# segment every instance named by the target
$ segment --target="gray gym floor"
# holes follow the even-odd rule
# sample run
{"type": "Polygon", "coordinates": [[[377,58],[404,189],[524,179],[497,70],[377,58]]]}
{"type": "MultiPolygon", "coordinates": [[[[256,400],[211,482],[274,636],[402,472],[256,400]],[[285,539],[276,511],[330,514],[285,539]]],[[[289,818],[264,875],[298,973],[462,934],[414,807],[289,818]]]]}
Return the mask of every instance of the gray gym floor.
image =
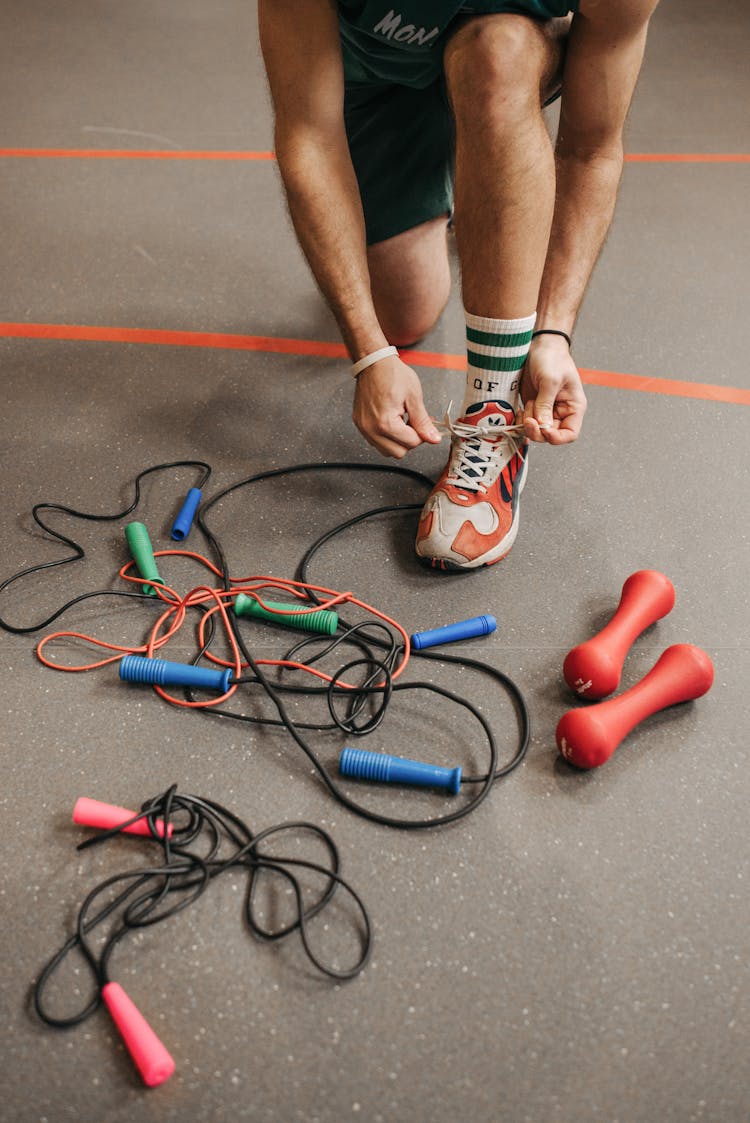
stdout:
{"type": "MultiPolygon", "coordinates": [[[[581,441],[567,450],[533,448],[519,539],[506,562],[465,578],[423,572],[412,555],[414,512],[374,518],[323,548],[309,579],[356,594],[415,631],[490,611],[499,628],[461,651],[508,673],[526,694],[533,728],[528,757],[471,816],[445,829],[405,832],[370,823],[335,804],[289,736],[175,709],[146,688],[121,685],[113,668],[68,676],[42,667],[33,651],[42,633],[62,628],[140,644],[155,613],[110,600],[84,602],[39,634],[3,635],[4,821],[2,960],[2,1119],[19,1123],[173,1121],[572,1123],[737,1123],[748,1118],[748,613],[748,161],[628,162],[616,220],[576,331],[575,356],[588,375],[589,412],[581,441]],[[171,785],[225,804],[257,830],[300,817],[329,829],[342,855],[342,871],[365,900],[375,929],[371,962],[354,981],[333,984],[311,969],[294,934],[281,944],[259,943],[242,924],[243,877],[227,874],[189,911],[123,942],[111,968],[175,1057],[176,1074],[157,1090],[144,1089],[105,1010],[67,1032],[47,1028],[32,1014],[31,983],[71,930],[80,901],[100,879],[148,860],[151,844],[125,839],[79,854],[74,847],[90,834],[69,819],[78,795],[136,808],[171,785]],[[639,638],[625,664],[621,689],[634,685],[672,643],[702,646],[717,669],[710,694],[644,720],[600,770],[576,772],[557,757],[554,727],[573,701],[560,675],[564,654],[609,619],[628,574],[647,567],[667,573],[678,593],[673,611],[639,638]]],[[[66,552],[31,522],[31,506],[45,500],[100,514],[124,509],[138,472],[154,464],[197,457],[213,466],[207,496],[260,471],[308,462],[381,463],[350,424],[351,381],[344,360],[301,345],[339,341],[295,244],[272,160],[85,158],[79,151],[270,152],[272,125],[256,40],[254,5],[225,0],[119,4],[6,0],[0,13],[2,228],[2,577],[66,552]],[[124,330],[226,335],[131,337],[124,330]],[[283,354],[274,339],[300,341],[283,354]]],[[[629,154],[750,154],[750,19],[745,0],[665,0],[657,14],[626,140],[629,154]]],[[[372,506],[421,502],[425,489],[398,474],[311,473],[238,491],[214,513],[233,573],[292,577],[305,548],[325,529],[372,506]]],[[[94,589],[122,587],[116,572],[128,557],[121,523],[88,523],[57,516],[53,523],[85,547],[86,561],[18,582],[0,596],[0,616],[19,627],[37,623],[68,599],[94,589]]],[[[405,693],[363,747],[481,769],[486,753],[477,725],[424,695],[405,693]]],[[[472,696],[495,729],[502,759],[513,753],[518,723],[506,695],[479,675],[414,660],[407,670],[472,696]]],[[[137,513],[165,549],[173,511],[196,474],[186,468],[148,477],[137,513]]],[[[452,797],[354,785],[349,790],[389,814],[443,814],[452,797]]],[[[461,355],[463,333],[459,292],[420,352],[461,355]]],[[[424,362],[420,368],[433,414],[461,395],[462,375],[424,362]]],[[[72,963],[50,996],[59,1015],[85,1004],[89,977],[72,963]]],[[[260,624],[250,632],[256,656],[279,656],[286,638],[260,624]]],[[[434,478],[446,448],[418,450],[407,465],[434,478]]],[[[332,769],[346,736],[318,733],[315,746],[332,769]]],[[[328,922],[334,944],[352,929],[343,902],[328,922]]],[[[185,591],[205,578],[185,563],[174,563],[185,591]]],[[[83,660],[80,645],[56,644],[58,659],[83,660]]]]}

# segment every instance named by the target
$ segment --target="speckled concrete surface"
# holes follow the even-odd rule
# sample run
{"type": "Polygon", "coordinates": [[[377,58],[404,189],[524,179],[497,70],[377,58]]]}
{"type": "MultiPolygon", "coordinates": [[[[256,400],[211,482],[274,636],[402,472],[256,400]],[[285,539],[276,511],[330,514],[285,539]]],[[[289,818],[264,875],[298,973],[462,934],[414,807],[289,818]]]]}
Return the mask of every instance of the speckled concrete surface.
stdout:
{"type": "MultiPolygon", "coordinates": [[[[288,737],[170,708],[149,691],[120,685],[112,669],[74,677],[46,670],[34,659],[35,636],[3,634],[0,659],[4,740],[1,1118],[9,1123],[123,1123],[130,1120],[414,1123],[594,1123],[740,1123],[748,1117],[747,693],[749,654],[747,406],[592,386],[584,438],[571,450],[534,449],[519,538],[509,560],[485,573],[448,579],[422,572],[412,556],[413,515],[388,515],[336,539],[315,558],[310,578],[360,595],[413,629],[492,611],[499,630],[464,650],[510,674],[525,692],[533,720],[528,758],[467,820],[435,832],[393,832],[338,808],[288,737]],[[30,1011],[30,985],[68,932],[85,892],[145,849],[124,842],[78,854],[70,812],[79,794],[135,806],[173,783],[231,806],[256,829],[300,817],[327,827],[340,849],[344,872],[365,899],[374,923],[373,959],[356,981],[334,985],[313,973],[294,938],[279,946],[256,942],[242,925],[242,878],[226,877],[184,915],[129,940],[115,953],[113,971],[174,1054],[178,1071],[161,1089],[143,1089],[104,1010],[66,1033],[45,1028],[30,1011]],[[707,697],[647,719],[600,771],[575,773],[556,756],[554,726],[571,701],[559,674],[564,654],[608,619],[626,575],[645,566],[664,570],[678,590],[674,611],[640,637],[625,666],[622,688],[637,682],[670,643],[695,642],[715,661],[716,684],[707,697]]],[[[293,242],[272,163],[3,160],[2,321],[228,332],[336,341],[337,336],[293,242]]],[[[213,465],[209,494],[258,471],[309,461],[376,462],[349,422],[351,386],[342,361],[226,350],[1,338],[2,576],[60,554],[29,518],[32,505],[47,500],[102,514],[128,503],[135,474],[153,463],[196,457],[213,465]]],[[[253,5],[191,0],[177,5],[9,4],[1,12],[0,75],[12,93],[0,125],[2,146],[269,149],[270,121],[255,41],[253,5]]],[[[739,387],[746,386],[747,165],[627,165],[617,218],[578,328],[575,350],[583,367],[739,387]]],[[[629,127],[629,151],[750,152],[746,71],[750,21],[742,2],[663,2],[629,127]]],[[[370,506],[422,499],[423,489],[394,476],[313,474],[236,493],[215,514],[233,572],[291,575],[304,549],[327,527],[370,506]]],[[[121,523],[78,523],[59,517],[60,528],[85,546],[86,562],[19,583],[0,597],[0,615],[18,625],[34,623],[72,595],[115,585],[125,554],[121,523]]],[[[398,696],[374,747],[417,756],[424,745],[450,762],[454,739],[481,763],[482,745],[454,714],[416,695],[398,696]]],[[[477,675],[419,663],[413,675],[452,685],[480,702],[506,755],[514,747],[515,716],[506,698],[477,675]]],[[[97,601],[70,612],[62,626],[139,640],[153,613],[97,601]]],[[[175,505],[194,477],[184,469],[146,483],[139,513],[163,548],[175,505]]],[[[463,342],[458,294],[423,349],[459,353],[463,342]]],[[[378,792],[372,802],[396,814],[444,809],[444,799],[378,792]]],[[[457,374],[424,371],[428,407],[441,413],[461,382],[457,374]]],[[[71,963],[53,997],[67,1011],[88,991],[81,965],[71,963]]],[[[409,465],[434,477],[444,453],[424,448],[409,465]]],[[[276,637],[259,630],[255,653],[277,653],[276,637]]],[[[319,749],[332,762],[342,741],[326,737],[319,749]]]]}

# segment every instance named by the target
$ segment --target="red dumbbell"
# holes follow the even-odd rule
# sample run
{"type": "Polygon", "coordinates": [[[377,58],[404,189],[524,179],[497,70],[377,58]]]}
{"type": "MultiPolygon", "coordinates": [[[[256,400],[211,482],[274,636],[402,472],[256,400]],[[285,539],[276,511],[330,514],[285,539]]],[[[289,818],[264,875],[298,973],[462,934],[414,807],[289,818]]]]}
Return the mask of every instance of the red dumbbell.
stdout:
{"type": "Polygon", "coordinates": [[[618,687],[625,658],[634,640],[650,625],[670,612],[675,602],[675,590],[669,579],[659,571],[641,570],[628,577],[623,586],[619,605],[612,619],[596,636],[571,650],[564,661],[563,674],[566,682],[576,693],[587,698],[599,699],[613,692],[618,687]]]}
{"type": "Polygon", "coordinates": [[[558,749],[567,761],[582,769],[589,769],[605,763],[628,733],[647,716],[674,704],[694,699],[706,693],[713,683],[714,671],[713,664],[705,652],[692,644],[677,644],[666,649],[653,667],[640,682],[619,696],[592,706],[568,711],[560,718],[556,733],[558,749]]]}

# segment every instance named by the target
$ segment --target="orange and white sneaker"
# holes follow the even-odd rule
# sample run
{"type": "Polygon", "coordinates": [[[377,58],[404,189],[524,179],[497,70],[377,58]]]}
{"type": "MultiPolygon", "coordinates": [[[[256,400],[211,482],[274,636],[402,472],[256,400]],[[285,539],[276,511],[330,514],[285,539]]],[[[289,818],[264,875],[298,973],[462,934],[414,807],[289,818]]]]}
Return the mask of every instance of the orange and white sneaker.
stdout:
{"type": "Polygon", "coordinates": [[[508,554],[516,538],[519,524],[519,498],[526,479],[528,447],[521,426],[515,424],[514,410],[507,401],[493,400],[470,405],[463,416],[453,423],[446,414],[446,428],[452,433],[450,461],[424,504],[416,536],[416,552],[422,563],[440,570],[466,570],[496,563],[508,554]]]}

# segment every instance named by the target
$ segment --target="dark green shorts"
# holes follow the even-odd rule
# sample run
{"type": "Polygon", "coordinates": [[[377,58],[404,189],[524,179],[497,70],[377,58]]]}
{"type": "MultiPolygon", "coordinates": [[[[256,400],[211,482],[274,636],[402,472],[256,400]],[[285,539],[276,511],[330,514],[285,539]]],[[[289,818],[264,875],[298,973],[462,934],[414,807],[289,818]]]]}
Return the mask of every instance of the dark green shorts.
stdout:
{"type": "Polygon", "coordinates": [[[345,117],[350,149],[363,204],[368,244],[380,242],[428,220],[451,212],[453,203],[453,122],[442,80],[421,90],[399,85],[349,85],[346,90],[345,117]]]}
{"type": "MultiPolygon", "coordinates": [[[[452,213],[453,202],[454,128],[442,72],[439,78],[423,88],[392,81],[346,81],[345,120],[350,149],[363,204],[368,245],[385,240],[431,219],[452,213]]],[[[343,41],[345,68],[347,63],[347,43],[343,41]]],[[[502,3],[493,5],[496,11],[502,3]]]]}

